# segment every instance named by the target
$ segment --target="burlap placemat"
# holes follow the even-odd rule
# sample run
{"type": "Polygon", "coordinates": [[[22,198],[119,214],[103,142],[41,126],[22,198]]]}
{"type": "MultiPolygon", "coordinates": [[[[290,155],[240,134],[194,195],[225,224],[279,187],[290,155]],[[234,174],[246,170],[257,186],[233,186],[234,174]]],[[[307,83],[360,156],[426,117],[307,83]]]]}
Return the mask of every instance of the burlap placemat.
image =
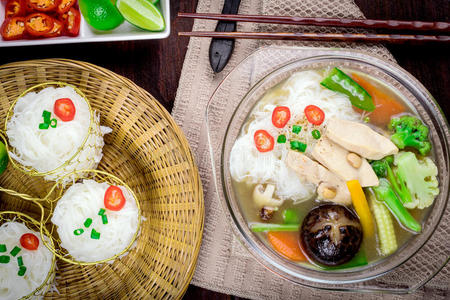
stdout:
{"type": "MultiPolygon", "coordinates": [[[[343,297],[347,299],[358,299],[369,298],[373,299],[390,298],[395,299],[403,297],[391,295],[344,293],[321,291],[297,285],[276,276],[256,262],[234,237],[226,219],[213,185],[213,178],[205,128],[205,111],[208,100],[225,75],[242,60],[258,48],[270,44],[346,48],[356,49],[394,61],[393,57],[383,46],[374,45],[312,42],[296,42],[237,40],[232,58],[225,69],[219,74],[214,74],[210,67],[208,57],[210,39],[191,38],[182,72],[172,115],[185,133],[195,154],[200,173],[205,194],[205,224],[202,244],[196,270],[192,284],[215,291],[255,299],[302,299],[319,298],[323,299],[343,297]]],[[[364,17],[352,0],[242,0],[239,12],[249,14],[315,16],[319,17],[347,17],[360,18],[364,17]]],[[[450,298],[450,269],[448,265],[440,274],[423,288],[413,294],[405,297],[412,299],[421,299],[425,298],[442,299],[450,298]]],[[[244,23],[238,25],[238,31],[288,31],[293,30],[291,26],[244,23]]],[[[220,12],[224,1],[212,0],[200,0],[196,12],[220,12]]],[[[215,22],[196,20],[193,30],[214,30],[215,22]]],[[[317,32],[336,32],[335,28],[314,28],[317,32]]],[[[348,28],[348,32],[357,30],[348,28]]]]}

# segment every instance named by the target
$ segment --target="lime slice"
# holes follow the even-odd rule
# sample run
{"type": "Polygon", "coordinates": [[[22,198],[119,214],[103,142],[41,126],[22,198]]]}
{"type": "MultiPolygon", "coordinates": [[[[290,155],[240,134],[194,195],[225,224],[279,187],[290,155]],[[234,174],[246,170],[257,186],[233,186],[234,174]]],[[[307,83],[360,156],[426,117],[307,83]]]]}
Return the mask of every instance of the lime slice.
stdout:
{"type": "Polygon", "coordinates": [[[165,26],[164,18],[158,8],[148,0],[118,0],[116,4],[117,7],[127,21],[136,26],[142,29],[150,31],[160,31],[164,30],[165,26]]]}
{"type": "Polygon", "coordinates": [[[110,0],[80,0],[79,2],[80,10],[88,24],[94,28],[100,30],[111,30],[117,27],[123,23],[124,19],[122,15],[110,0]]]}
{"type": "Polygon", "coordinates": [[[9,157],[7,152],[5,144],[2,142],[0,142],[0,174],[2,174],[5,170],[7,167],[9,161],[9,157]]]}

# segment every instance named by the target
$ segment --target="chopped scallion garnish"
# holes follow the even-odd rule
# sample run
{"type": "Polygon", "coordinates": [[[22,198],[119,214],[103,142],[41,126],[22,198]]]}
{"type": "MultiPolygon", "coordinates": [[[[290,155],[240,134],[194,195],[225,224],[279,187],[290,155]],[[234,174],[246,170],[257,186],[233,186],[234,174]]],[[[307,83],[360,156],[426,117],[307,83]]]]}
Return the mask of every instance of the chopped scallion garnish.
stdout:
{"type": "Polygon", "coordinates": [[[48,129],[49,128],[49,124],[47,123],[40,123],[39,125],[39,129],[48,129]]]}
{"type": "Polygon", "coordinates": [[[5,263],[9,263],[10,259],[10,256],[6,255],[2,255],[1,257],[0,255],[0,263],[7,264],[5,263]]]}
{"type": "Polygon", "coordinates": [[[0,252],[6,252],[7,250],[6,245],[4,244],[0,244],[0,252]]]}
{"type": "Polygon", "coordinates": [[[311,133],[314,139],[320,139],[321,135],[320,131],[318,130],[313,130],[311,133]]]}
{"type": "Polygon", "coordinates": [[[102,220],[103,224],[108,224],[108,220],[107,215],[103,214],[105,215],[102,215],[102,220]]]}
{"type": "Polygon", "coordinates": [[[19,267],[22,266],[23,266],[23,260],[22,256],[18,256],[20,257],[17,257],[17,260],[19,267]]]}
{"type": "Polygon", "coordinates": [[[18,274],[18,276],[24,276],[26,272],[27,268],[25,266],[21,266],[19,269],[18,274]]]}
{"type": "Polygon", "coordinates": [[[107,211],[105,209],[101,208],[98,214],[99,215],[101,216],[102,215],[107,211]]]}
{"type": "Polygon", "coordinates": [[[92,223],[92,219],[91,218],[87,218],[84,223],[84,225],[87,229],[92,223]]]}
{"type": "Polygon", "coordinates": [[[307,145],[301,142],[297,141],[291,141],[290,144],[292,150],[296,150],[301,152],[305,152],[307,147],[307,145]]]}
{"type": "Polygon", "coordinates": [[[292,130],[293,133],[297,134],[301,132],[302,128],[301,126],[297,125],[293,125],[292,130]]]}
{"type": "Polygon", "coordinates": [[[50,124],[51,112],[44,110],[42,116],[44,119],[44,123],[49,124],[50,124]]]}
{"type": "Polygon", "coordinates": [[[21,250],[21,248],[17,247],[16,245],[10,253],[11,255],[15,257],[21,250]]]}
{"type": "Polygon", "coordinates": [[[55,118],[51,120],[50,125],[52,128],[56,128],[57,126],[57,118],[56,120],[55,118]]]}
{"type": "Polygon", "coordinates": [[[82,234],[83,232],[84,234],[84,230],[82,228],[78,228],[80,229],[76,229],[74,232],[74,235],[78,236],[82,234]]]}
{"type": "Polygon", "coordinates": [[[280,143],[286,143],[286,136],[284,135],[279,135],[277,139],[277,142],[280,143]]]}
{"type": "Polygon", "coordinates": [[[94,229],[92,229],[91,234],[91,239],[98,239],[96,240],[100,239],[100,233],[98,232],[94,229]]]}

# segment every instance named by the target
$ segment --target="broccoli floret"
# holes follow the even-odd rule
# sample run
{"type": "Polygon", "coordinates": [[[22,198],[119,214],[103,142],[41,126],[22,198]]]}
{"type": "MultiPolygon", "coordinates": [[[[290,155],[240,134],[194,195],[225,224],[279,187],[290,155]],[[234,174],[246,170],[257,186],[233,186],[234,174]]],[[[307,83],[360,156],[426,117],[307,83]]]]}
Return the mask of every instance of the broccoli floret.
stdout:
{"type": "Polygon", "coordinates": [[[395,133],[391,136],[391,140],[398,148],[403,149],[408,146],[417,149],[423,157],[428,154],[431,149],[431,144],[428,138],[429,129],[421,120],[416,117],[408,115],[406,115],[399,118],[393,118],[390,122],[388,128],[395,133]]]}
{"type": "Polygon", "coordinates": [[[383,158],[383,159],[371,162],[371,165],[374,171],[379,178],[386,178],[391,184],[394,190],[403,203],[407,203],[412,201],[411,195],[406,185],[406,182],[402,175],[397,173],[393,169],[394,158],[392,155],[383,158]]]}
{"type": "Polygon", "coordinates": [[[389,166],[393,164],[393,156],[387,156],[380,160],[373,161],[372,160],[371,165],[376,175],[381,178],[385,178],[387,177],[387,173],[389,166]]]}
{"type": "Polygon", "coordinates": [[[429,206],[433,203],[434,199],[439,193],[438,181],[436,177],[438,173],[437,167],[431,159],[428,157],[418,160],[413,152],[399,152],[394,159],[394,165],[396,166],[394,170],[398,176],[402,178],[406,184],[409,191],[410,191],[412,198],[411,202],[404,203],[404,206],[411,209],[416,208],[422,209],[429,206]]]}

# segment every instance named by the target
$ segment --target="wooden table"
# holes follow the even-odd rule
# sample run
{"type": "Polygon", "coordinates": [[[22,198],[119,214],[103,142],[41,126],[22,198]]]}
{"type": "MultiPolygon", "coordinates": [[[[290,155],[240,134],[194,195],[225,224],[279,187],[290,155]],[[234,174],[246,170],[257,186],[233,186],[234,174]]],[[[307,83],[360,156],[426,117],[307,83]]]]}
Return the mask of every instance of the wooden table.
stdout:
{"type": "MultiPolygon", "coordinates": [[[[102,66],[129,78],[148,91],[160,101],[170,111],[173,105],[184,58],[187,47],[188,39],[177,37],[177,31],[190,31],[193,21],[175,18],[178,11],[191,12],[195,11],[197,0],[173,0],[171,4],[171,16],[172,34],[168,39],[156,41],[125,42],[29,47],[0,49],[0,64],[22,60],[45,58],[68,58],[86,61],[102,66]]],[[[446,115],[450,114],[450,61],[449,57],[450,47],[441,45],[415,46],[392,46],[387,46],[400,65],[420,80],[440,104],[446,115]]],[[[354,0],[368,18],[436,21],[449,21],[450,0],[354,0]]],[[[196,287],[190,286],[184,299],[227,299],[236,297],[224,295],[196,287]]]]}

